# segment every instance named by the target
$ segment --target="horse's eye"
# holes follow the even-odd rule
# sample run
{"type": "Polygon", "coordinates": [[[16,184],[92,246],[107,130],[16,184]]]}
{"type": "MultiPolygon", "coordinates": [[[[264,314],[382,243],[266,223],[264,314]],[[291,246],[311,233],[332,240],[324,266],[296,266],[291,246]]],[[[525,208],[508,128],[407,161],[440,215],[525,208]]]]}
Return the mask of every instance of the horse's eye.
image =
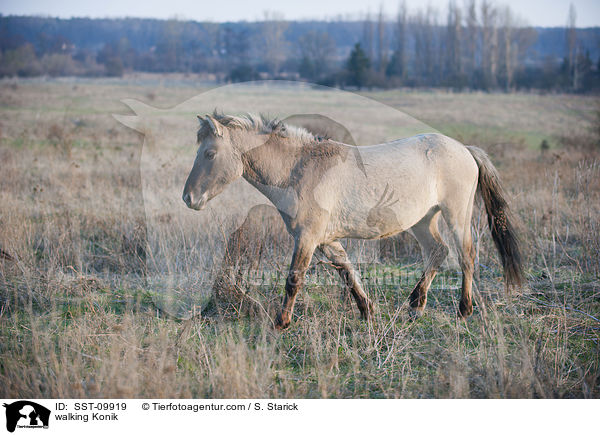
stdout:
{"type": "Polygon", "coordinates": [[[216,154],[217,153],[213,150],[207,150],[204,155],[207,160],[213,160],[215,158],[216,154]]]}

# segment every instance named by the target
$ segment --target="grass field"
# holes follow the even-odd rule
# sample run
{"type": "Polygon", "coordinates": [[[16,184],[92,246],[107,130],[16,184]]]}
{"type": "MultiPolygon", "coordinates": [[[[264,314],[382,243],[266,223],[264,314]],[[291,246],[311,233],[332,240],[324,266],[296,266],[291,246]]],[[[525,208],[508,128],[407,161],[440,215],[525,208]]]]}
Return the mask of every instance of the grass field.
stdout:
{"type": "MultiPolygon", "coordinates": [[[[128,113],[120,99],[135,98],[159,108],[171,108],[210,87],[183,76],[138,76],[123,79],[0,81],[0,269],[0,397],[140,397],[445,398],[600,397],[600,154],[596,98],[572,95],[449,93],[438,91],[375,91],[364,95],[403,111],[446,134],[487,151],[500,172],[518,220],[526,261],[526,286],[510,295],[504,294],[500,264],[479,209],[474,215],[474,233],[478,254],[474,314],[466,323],[455,316],[459,297],[458,273],[450,261],[434,283],[424,317],[411,322],[406,301],[421,268],[415,243],[402,236],[395,259],[362,264],[366,286],[378,309],[373,323],[361,322],[356,307],[340,294],[339,284],[325,266],[316,263],[309,273],[316,278],[301,292],[291,328],[281,334],[273,329],[271,320],[280,305],[284,279],[271,279],[263,286],[261,272],[252,271],[261,309],[242,310],[239,315],[214,315],[209,318],[175,319],[157,308],[157,284],[147,270],[153,242],[169,261],[169,270],[181,278],[182,295],[195,295],[194,307],[209,302],[211,281],[196,262],[207,243],[201,234],[188,230],[189,222],[219,230],[212,217],[186,211],[178,196],[174,199],[183,212],[165,207],[158,217],[158,237],[151,240],[141,170],[143,136],[113,120],[111,113],[128,113]],[[539,145],[545,138],[551,147],[543,153],[539,145]]],[[[180,166],[189,170],[192,161],[185,157],[180,166]]],[[[194,131],[182,130],[177,134],[194,137],[194,131]]]]}

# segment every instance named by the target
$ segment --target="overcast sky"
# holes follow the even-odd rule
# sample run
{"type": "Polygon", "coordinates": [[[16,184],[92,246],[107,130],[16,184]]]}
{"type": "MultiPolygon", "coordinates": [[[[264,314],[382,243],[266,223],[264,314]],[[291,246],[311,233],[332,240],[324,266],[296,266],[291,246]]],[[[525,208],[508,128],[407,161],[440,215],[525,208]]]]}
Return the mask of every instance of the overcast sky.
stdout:
{"type": "MultiPolygon", "coordinates": [[[[0,0],[0,13],[4,15],[36,15],[68,17],[127,17],[176,18],[203,21],[235,21],[244,20],[251,21],[260,20],[266,11],[282,13],[285,19],[313,19],[334,18],[341,16],[356,19],[363,13],[378,11],[382,3],[388,16],[392,16],[397,11],[399,0],[297,0],[293,1],[279,0],[135,0],[0,0]]],[[[577,27],[600,26],[600,0],[503,0],[494,3],[510,5],[511,9],[533,26],[565,26],[570,2],[575,5],[577,12],[577,27]]],[[[415,10],[429,4],[438,10],[443,18],[448,0],[432,0],[428,1],[406,0],[410,10],[415,10]]],[[[455,0],[458,5],[464,4],[464,0],[455,0]]]]}

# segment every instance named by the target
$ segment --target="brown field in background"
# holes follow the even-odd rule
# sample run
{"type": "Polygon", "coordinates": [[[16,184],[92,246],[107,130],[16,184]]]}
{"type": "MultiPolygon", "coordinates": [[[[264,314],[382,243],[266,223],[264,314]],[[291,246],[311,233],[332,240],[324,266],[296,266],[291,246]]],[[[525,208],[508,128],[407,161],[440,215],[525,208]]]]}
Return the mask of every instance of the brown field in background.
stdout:
{"type": "MultiPolygon", "coordinates": [[[[443,398],[600,397],[600,137],[597,98],[573,95],[450,93],[439,91],[377,91],[363,94],[403,111],[466,144],[485,148],[500,172],[518,220],[526,259],[527,286],[512,295],[504,295],[501,269],[485,220],[477,209],[474,216],[474,233],[478,254],[474,315],[466,323],[457,319],[458,284],[441,276],[434,283],[424,318],[409,321],[407,299],[413,284],[409,279],[422,269],[417,247],[410,237],[398,237],[394,253],[369,270],[368,291],[379,307],[373,324],[362,322],[355,307],[341,296],[338,281],[302,289],[292,326],[285,333],[274,332],[269,316],[279,308],[284,283],[259,290],[263,310],[243,310],[237,315],[215,315],[208,319],[176,320],[157,310],[146,274],[148,246],[140,170],[143,136],[116,122],[110,114],[128,112],[119,99],[134,98],[165,109],[198,94],[203,88],[184,76],[139,75],[121,79],[0,81],[0,352],[0,396],[14,398],[190,397],[211,398],[277,397],[308,398],[328,397],[443,398]],[[400,285],[390,285],[389,276],[408,276],[400,285]]],[[[180,227],[165,233],[166,254],[178,259],[182,270],[195,272],[194,256],[181,253],[195,247],[168,234],[181,234],[180,227]]],[[[202,303],[209,299],[211,288],[203,284],[198,289],[202,303]]],[[[173,229],[168,210],[164,210],[164,227],[173,229]]],[[[312,272],[327,275],[327,269],[317,264],[312,272]]]]}

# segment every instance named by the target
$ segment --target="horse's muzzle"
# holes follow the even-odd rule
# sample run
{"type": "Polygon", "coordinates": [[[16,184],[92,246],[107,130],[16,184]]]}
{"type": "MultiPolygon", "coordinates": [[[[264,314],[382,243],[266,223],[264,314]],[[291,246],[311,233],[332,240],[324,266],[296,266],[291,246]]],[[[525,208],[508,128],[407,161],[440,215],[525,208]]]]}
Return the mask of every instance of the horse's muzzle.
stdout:
{"type": "Polygon", "coordinates": [[[206,204],[207,200],[207,194],[205,193],[201,196],[199,200],[195,201],[194,202],[193,194],[191,193],[184,193],[183,197],[182,198],[186,205],[190,208],[195,210],[199,210],[203,209],[206,204]]]}

